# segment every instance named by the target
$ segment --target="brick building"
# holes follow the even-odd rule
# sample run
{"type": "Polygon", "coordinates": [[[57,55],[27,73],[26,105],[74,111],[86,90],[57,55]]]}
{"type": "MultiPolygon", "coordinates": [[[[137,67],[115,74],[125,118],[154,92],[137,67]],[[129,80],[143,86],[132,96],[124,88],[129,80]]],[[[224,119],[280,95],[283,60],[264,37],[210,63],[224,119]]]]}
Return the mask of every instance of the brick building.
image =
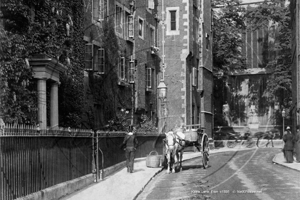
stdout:
{"type": "Polygon", "coordinates": [[[168,88],[167,99],[167,108],[168,114],[164,125],[166,130],[170,130],[176,126],[184,125],[199,124],[199,121],[206,128],[206,132],[211,136],[213,123],[212,106],[212,58],[211,47],[212,43],[211,28],[211,1],[182,0],[166,0],[158,2],[159,29],[159,43],[161,62],[161,69],[159,75],[159,79],[163,78],[168,88]],[[164,73],[161,72],[165,69],[164,73]]]}
{"type": "Polygon", "coordinates": [[[156,121],[156,91],[157,83],[156,79],[160,60],[157,53],[157,13],[155,1],[142,0],[138,1],[130,0],[85,0],[85,7],[86,12],[85,16],[86,24],[84,40],[86,41],[86,52],[85,59],[86,69],[85,74],[87,105],[86,120],[94,123],[94,127],[98,129],[102,126],[106,124],[108,120],[113,119],[117,113],[123,110],[128,111],[128,119],[133,120],[133,123],[138,123],[142,114],[146,114],[151,120],[156,121]],[[110,29],[114,30],[109,34],[105,35],[110,29]]]}
{"type": "Polygon", "coordinates": [[[212,83],[211,24],[211,1],[181,0],[176,1],[166,0],[162,1],[154,0],[141,0],[137,1],[119,0],[112,1],[102,0],[96,0],[90,1],[86,0],[86,27],[84,39],[86,43],[86,82],[88,105],[93,105],[86,110],[92,110],[91,116],[97,127],[101,127],[108,119],[113,117],[113,112],[124,108],[134,114],[134,122],[138,123],[141,115],[146,114],[151,120],[156,121],[161,112],[157,91],[157,87],[162,75],[162,64],[166,65],[164,76],[168,89],[167,104],[168,113],[166,130],[182,125],[201,124],[206,128],[206,132],[210,134],[213,126],[212,105],[212,83]],[[108,49],[105,49],[104,30],[103,23],[111,18],[113,19],[116,38],[119,46],[115,63],[108,60],[108,49]],[[100,90],[96,91],[94,85],[99,82],[106,86],[102,88],[102,92],[109,89],[114,91],[115,95],[121,97],[108,100],[104,98],[100,90]],[[116,82],[104,77],[114,77],[115,74],[118,78],[116,82]],[[112,67],[113,74],[107,74],[112,67]],[[163,21],[166,29],[162,31],[163,21]],[[163,2],[164,12],[161,10],[163,2]],[[133,72],[136,76],[132,79],[133,72]],[[104,78],[106,82],[100,82],[104,78]],[[100,91],[101,95],[96,93],[100,91]]]}
{"type": "Polygon", "coordinates": [[[142,114],[146,114],[148,117],[154,121],[156,121],[157,117],[157,95],[156,91],[157,87],[157,75],[159,71],[160,59],[158,52],[159,52],[157,37],[158,39],[158,18],[157,11],[158,1],[150,0],[140,0],[136,2],[136,8],[134,17],[135,29],[134,38],[135,44],[134,51],[136,63],[136,76],[135,87],[136,97],[135,101],[136,115],[139,116],[142,114]]]}

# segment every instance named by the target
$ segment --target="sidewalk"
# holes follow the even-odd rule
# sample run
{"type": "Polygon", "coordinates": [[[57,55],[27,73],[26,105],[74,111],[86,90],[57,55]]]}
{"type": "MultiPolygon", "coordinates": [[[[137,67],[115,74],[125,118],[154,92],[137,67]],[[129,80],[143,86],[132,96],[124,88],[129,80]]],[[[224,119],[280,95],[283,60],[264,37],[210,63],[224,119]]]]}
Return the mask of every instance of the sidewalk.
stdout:
{"type": "MultiPolygon", "coordinates": [[[[162,168],[150,168],[146,166],[146,161],[145,157],[140,159],[136,159],[134,167],[134,173],[127,173],[127,169],[125,168],[117,172],[111,176],[105,177],[105,179],[88,187],[74,193],[61,199],[62,200],[80,200],[84,199],[95,200],[101,199],[110,200],[128,200],[135,199],[137,196],[151,180],[157,174],[163,170],[162,168]]],[[[282,165],[300,171],[300,163],[285,163],[282,153],[277,153],[273,159],[274,163],[282,165]]],[[[249,150],[249,148],[242,149],[238,148],[228,148],[223,148],[210,150],[210,154],[228,151],[234,151],[249,150]]],[[[183,155],[183,160],[186,160],[201,156],[201,152],[185,152],[183,155]]]]}
{"type": "Polygon", "coordinates": [[[284,157],[282,152],[277,154],[276,154],[273,159],[273,163],[286,167],[299,171],[300,171],[300,162],[293,161],[295,162],[291,163],[286,163],[286,161],[284,157]]]}
{"type": "MultiPolygon", "coordinates": [[[[80,200],[84,199],[95,200],[101,199],[110,200],[127,200],[134,199],[144,188],[151,179],[157,174],[163,170],[162,168],[150,168],[146,166],[146,158],[135,159],[134,169],[134,173],[127,173],[127,168],[122,169],[111,176],[107,177],[103,180],[90,186],[61,199],[62,200],[80,200]]],[[[183,155],[183,160],[191,159],[199,156],[202,154],[199,152],[194,153],[186,152],[183,155]]]]}

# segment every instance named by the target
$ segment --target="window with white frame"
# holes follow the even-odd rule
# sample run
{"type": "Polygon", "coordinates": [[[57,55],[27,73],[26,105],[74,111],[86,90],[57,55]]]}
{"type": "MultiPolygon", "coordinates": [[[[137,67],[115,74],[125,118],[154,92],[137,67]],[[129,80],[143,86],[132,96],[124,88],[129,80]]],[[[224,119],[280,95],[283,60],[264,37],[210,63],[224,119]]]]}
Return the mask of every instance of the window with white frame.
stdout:
{"type": "Polygon", "coordinates": [[[152,10],[154,9],[155,3],[154,5],[154,0],[148,0],[148,8],[152,10]]]}
{"type": "Polygon", "coordinates": [[[193,67],[192,69],[193,69],[192,81],[192,85],[195,86],[197,86],[198,80],[198,72],[197,68],[193,67]]]}
{"type": "Polygon", "coordinates": [[[175,31],[177,29],[176,26],[176,10],[172,10],[168,11],[170,12],[170,29],[171,31],[175,31]]]}
{"type": "Polygon", "coordinates": [[[144,19],[140,18],[139,19],[138,23],[139,21],[139,30],[138,28],[139,33],[139,37],[143,39],[144,37],[144,19]]]}
{"type": "Polygon", "coordinates": [[[129,15],[128,18],[129,18],[128,21],[128,34],[129,38],[133,38],[134,36],[134,20],[133,15],[129,15]]]}
{"type": "Polygon", "coordinates": [[[151,25],[150,26],[150,42],[151,46],[156,46],[156,42],[155,31],[155,27],[151,25]]]}
{"type": "Polygon", "coordinates": [[[153,69],[149,67],[148,68],[146,64],[146,85],[147,89],[152,89],[152,74],[153,76],[152,72],[153,74],[153,69]]]}
{"type": "Polygon", "coordinates": [[[96,45],[91,43],[87,43],[85,46],[85,52],[84,57],[85,69],[95,71],[100,73],[103,74],[105,73],[105,52],[104,48],[100,48],[100,47],[96,45]]]}
{"type": "Polygon", "coordinates": [[[99,48],[97,52],[98,56],[98,65],[96,67],[97,71],[102,74],[106,73],[105,72],[105,52],[104,48],[99,48]]]}
{"type": "Polygon", "coordinates": [[[125,57],[121,57],[119,60],[119,78],[124,81],[125,81],[126,77],[126,66],[125,57]]]}
{"type": "Polygon", "coordinates": [[[179,7],[167,7],[166,10],[167,10],[166,14],[167,14],[166,18],[167,26],[167,30],[166,34],[169,35],[179,35],[179,7]]]}
{"type": "Polygon", "coordinates": [[[93,8],[92,13],[93,20],[97,21],[99,18],[99,0],[91,0],[93,1],[92,4],[92,10],[93,8]]]}
{"type": "Polygon", "coordinates": [[[123,11],[121,6],[120,5],[116,5],[115,16],[116,16],[115,21],[116,22],[115,25],[116,33],[120,34],[121,36],[123,33],[123,11]]]}
{"type": "Polygon", "coordinates": [[[87,70],[93,70],[93,44],[91,43],[87,43],[85,46],[85,54],[84,58],[85,68],[87,70]]]}
{"type": "Polygon", "coordinates": [[[133,56],[131,56],[131,58],[129,62],[130,68],[129,77],[129,81],[130,83],[134,83],[135,79],[135,63],[133,59],[133,56]]]}
{"type": "Polygon", "coordinates": [[[107,1],[108,0],[99,0],[99,4],[97,5],[99,5],[98,9],[100,10],[98,10],[99,16],[99,20],[104,20],[106,18],[108,9],[107,6],[108,6],[107,1]]]}
{"type": "Polygon", "coordinates": [[[133,19],[132,15],[128,12],[125,11],[125,17],[124,32],[124,39],[128,39],[133,37],[133,32],[132,34],[133,26],[133,19]]]}

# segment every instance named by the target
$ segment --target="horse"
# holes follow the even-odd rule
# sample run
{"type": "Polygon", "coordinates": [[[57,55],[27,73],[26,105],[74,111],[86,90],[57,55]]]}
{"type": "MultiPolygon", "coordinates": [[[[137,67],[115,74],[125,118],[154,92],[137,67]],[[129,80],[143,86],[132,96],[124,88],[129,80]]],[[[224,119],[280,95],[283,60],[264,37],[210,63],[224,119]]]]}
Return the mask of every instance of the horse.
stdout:
{"type": "Polygon", "coordinates": [[[167,163],[167,173],[170,173],[170,169],[172,169],[172,173],[175,173],[175,168],[178,167],[178,163],[179,165],[179,170],[182,171],[182,160],[183,152],[185,145],[184,134],[181,132],[177,130],[176,132],[170,131],[166,133],[165,132],[166,137],[165,142],[166,153],[167,163]],[[176,167],[174,167],[174,166],[175,162],[176,164],[176,167]],[[176,158],[176,162],[175,161],[175,156],[176,158]]]}
{"type": "Polygon", "coordinates": [[[269,143],[270,145],[270,140],[271,142],[272,147],[274,147],[273,140],[274,139],[276,135],[275,133],[271,131],[268,131],[264,133],[262,132],[258,132],[261,134],[256,134],[257,138],[257,147],[259,147],[259,140],[262,139],[267,139],[266,147],[268,147],[269,143]]]}

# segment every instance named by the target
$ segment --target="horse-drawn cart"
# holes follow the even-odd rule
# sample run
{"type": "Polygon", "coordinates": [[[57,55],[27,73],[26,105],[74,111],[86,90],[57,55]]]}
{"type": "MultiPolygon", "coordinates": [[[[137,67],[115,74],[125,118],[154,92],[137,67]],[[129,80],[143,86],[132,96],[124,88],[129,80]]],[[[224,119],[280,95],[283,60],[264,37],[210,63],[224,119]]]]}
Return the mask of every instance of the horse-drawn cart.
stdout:
{"type": "Polygon", "coordinates": [[[192,146],[202,153],[202,160],[203,168],[207,168],[208,167],[209,155],[209,142],[208,135],[205,133],[203,128],[199,127],[195,127],[195,125],[190,125],[192,126],[187,126],[185,127],[185,131],[182,133],[185,135],[185,139],[184,139],[186,142],[185,146],[192,146]]]}
{"type": "Polygon", "coordinates": [[[179,165],[180,172],[182,169],[182,155],[185,148],[185,147],[192,146],[202,153],[202,161],[203,167],[205,170],[208,166],[209,156],[209,140],[207,135],[199,125],[199,127],[195,125],[189,125],[191,126],[187,126],[179,128],[175,128],[174,131],[170,131],[166,133],[166,139],[164,140],[167,163],[167,168],[168,174],[172,168],[172,172],[175,172],[175,167],[173,167],[174,163],[175,157],[177,158],[176,165],[177,166],[179,165]]]}

